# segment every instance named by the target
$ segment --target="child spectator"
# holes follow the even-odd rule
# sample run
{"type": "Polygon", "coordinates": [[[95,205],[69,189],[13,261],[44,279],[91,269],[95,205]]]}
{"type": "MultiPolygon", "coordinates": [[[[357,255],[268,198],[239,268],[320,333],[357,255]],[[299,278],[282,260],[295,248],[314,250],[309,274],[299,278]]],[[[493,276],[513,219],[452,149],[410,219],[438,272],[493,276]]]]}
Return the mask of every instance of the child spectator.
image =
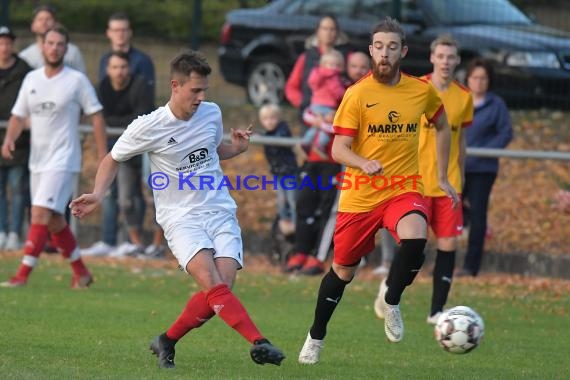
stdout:
{"type": "MultiPolygon", "coordinates": [[[[295,210],[296,198],[295,183],[298,169],[295,156],[291,148],[278,146],[265,145],[264,150],[266,158],[270,166],[270,171],[275,177],[278,184],[277,189],[277,209],[279,220],[279,227],[282,233],[286,236],[293,234],[295,230],[295,225],[296,215],[295,210]]],[[[281,137],[292,137],[288,124],[281,119],[281,110],[279,106],[274,104],[268,104],[261,107],[259,111],[259,116],[260,122],[265,131],[264,136],[281,137]]]]}
{"type": "MultiPolygon", "coordinates": [[[[312,92],[311,102],[309,109],[313,114],[327,122],[331,123],[336,109],[340,103],[344,94],[346,88],[344,84],[342,75],[345,69],[344,56],[337,50],[330,50],[322,55],[319,62],[319,66],[312,69],[308,79],[308,84],[312,92]]],[[[330,135],[313,127],[308,129],[303,138],[303,147],[312,147],[313,151],[323,158],[327,158],[326,147],[330,140],[330,135]]]]}

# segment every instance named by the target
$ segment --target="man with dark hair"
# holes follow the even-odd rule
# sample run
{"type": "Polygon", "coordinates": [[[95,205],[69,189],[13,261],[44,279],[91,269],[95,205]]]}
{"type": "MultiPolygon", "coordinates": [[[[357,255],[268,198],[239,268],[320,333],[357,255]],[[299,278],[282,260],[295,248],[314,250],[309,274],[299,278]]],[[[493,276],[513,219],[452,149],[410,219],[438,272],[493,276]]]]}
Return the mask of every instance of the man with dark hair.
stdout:
{"type": "MultiPolygon", "coordinates": [[[[20,236],[27,200],[29,174],[27,167],[30,148],[30,132],[25,130],[15,143],[14,160],[5,160],[0,156],[0,250],[16,250],[20,248],[20,236]],[[8,187],[10,191],[10,205],[8,205],[7,192],[8,187]]],[[[14,41],[16,37],[8,27],[0,25],[0,94],[0,120],[6,120],[10,118],[12,108],[15,102],[21,85],[25,76],[31,69],[29,65],[14,53],[14,41]]],[[[0,141],[4,140],[5,130],[0,128],[0,141]]]]}
{"type": "MultiPolygon", "coordinates": [[[[107,75],[109,61],[114,52],[122,52],[127,55],[130,75],[134,78],[141,77],[148,88],[144,90],[150,97],[153,105],[155,101],[155,71],[153,63],[149,56],[131,45],[132,31],[129,18],[125,13],[119,12],[111,15],[108,21],[106,35],[111,45],[111,50],[104,54],[99,61],[98,79],[101,83],[107,75]]],[[[132,256],[140,253],[141,243],[136,240],[126,241],[117,247],[118,215],[118,208],[119,189],[114,181],[105,198],[102,209],[102,216],[101,227],[102,235],[101,240],[82,250],[83,254],[91,256],[103,256],[107,255],[118,256],[132,256]]],[[[147,248],[148,257],[164,255],[163,246],[154,243],[147,248]]],[[[141,172],[145,172],[148,165],[148,158],[144,154],[141,159],[141,172]]],[[[154,241],[160,242],[162,238],[162,231],[156,227],[154,241]]],[[[118,139],[113,136],[107,140],[109,151],[118,139]]],[[[145,204],[137,201],[141,213],[144,217],[145,204]]],[[[130,122],[120,125],[113,125],[117,127],[126,127],[130,122]]]]}
{"type": "MultiPolygon", "coordinates": [[[[154,101],[145,79],[141,76],[133,76],[130,71],[128,53],[121,51],[112,51],[107,62],[107,74],[99,84],[97,88],[97,94],[103,106],[103,115],[108,126],[123,129],[139,116],[149,113],[154,109],[154,101]]],[[[118,256],[128,255],[133,256],[144,253],[143,240],[141,234],[143,226],[145,210],[145,201],[142,190],[142,156],[138,155],[120,164],[116,182],[113,186],[117,188],[114,193],[112,190],[107,192],[103,206],[102,232],[103,236],[102,242],[111,246],[116,242],[117,229],[116,222],[111,222],[108,213],[114,211],[109,209],[110,203],[118,201],[120,213],[126,225],[130,243],[124,245],[122,251],[116,250],[118,256]]],[[[114,137],[107,139],[109,151],[119,138],[114,137]]],[[[101,246],[95,246],[99,248],[99,252],[87,249],[82,251],[83,256],[101,252],[101,246]]],[[[115,212],[112,218],[116,220],[117,216],[115,212]]]]}
{"type": "MultiPolygon", "coordinates": [[[[36,42],[30,45],[19,53],[20,58],[24,59],[32,68],[36,69],[44,65],[44,58],[42,51],[43,38],[46,32],[58,25],[55,9],[48,5],[41,5],[34,9],[31,26],[31,30],[35,36],[36,42]]],[[[64,58],[64,64],[74,69],[86,74],[86,67],[81,53],[78,47],[68,41],[67,47],[67,51],[64,58]]]]}
{"type": "Polygon", "coordinates": [[[2,156],[7,159],[12,159],[16,141],[25,128],[25,118],[30,118],[31,141],[31,152],[29,162],[31,177],[30,185],[32,202],[31,213],[31,223],[24,249],[24,257],[16,275],[0,285],[7,287],[17,287],[26,285],[30,275],[48,238],[48,233],[52,234],[52,241],[60,251],[63,257],[69,260],[73,271],[71,288],[85,288],[94,281],[82,260],[75,238],[66,221],[64,214],[81,168],[81,147],[79,135],[79,123],[81,113],[91,116],[98,156],[101,160],[106,152],[105,140],[106,136],[101,104],[97,99],[94,89],[85,75],[64,65],[64,57],[69,39],[67,31],[61,27],[56,27],[46,32],[42,46],[45,66],[30,72],[24,80],[13,109],[8,128],[2,147],[2,156]]]}
{"type": "Polygon", "coordinates": [[[124,13],[121,12],[112,14],[109,18],[106,35],[111,44],[111,50],[103,55],[100,60],[98,74],[99,82],[105,77],[109,58],[114,51],[121,51],[128,54],[130,71],[134,77],[141,76],[144,78],[150,90],[154,103],[155,91],[155,71],[153,63],[150,57],[146,54],[132,46],[131,41],[133,33],[128,15],[124,13]]]}
{"type": "Polygon", "coordinates": [[[425,115],[437,130],[438,153],[439,185],[456,205],[457,195],[447,180],[447,169],[450,133],[442,103],[438,95],[429,83],[401,72],[400,65],[408,50],[403,29],[396,20],[385,18],[372,32],[369,50],[373,62],[371,75],[365,77],[348,89],[336,113],[334,121],[335,135],[332,150],[333,158],[346,166],[339,202],[339,206],[334,236],[334,255],[332,267],[324,277],[319,288],[313,322],[299,356],[299,362],[305,364],[318,363],[330,319],[341,299],[345,288],[352,280],[362,257],[374,250],[374,237],[379,228],[387,228],[400,244],[388,274],[382,300],[386,337],[393,342],[399,342],[403,337],[404,328],[399,307],[400,300],[405,288],[412,284],[424,261],[424,249],[427,234],[426,207],[422,194],[423,189],[418,166],[418,146],[421,116],[425,115]]]}
{"type": "Polygon", "coordinates": [[[226,186],[215,190],[200,189],[200,177],[210,177],[219,183],[224,176],[219,161],[231,158],[247,150],[252,130],[231,129],[231,143],[224,143],[221,109],[215,103],[205,102],[205,93],[208,88],[208,76],[212,70],[201,54],[189,51],[179,54],[171,63],[171,97],[166,105],[132,122],[99,166],[93,192],[72,200],[72,214],[80,218],[89,214],[99,205],[117,172],[119,163],[145,152],[149,153],[152,172],[160,174],[159,183],[171,183],[161,190],[153,190],[156,207],[156,219],[163,229],[171,250],[182,269],[196,281],[200,288],[190,299],[178,318],[166,332],[156,337],[149,347],[158,356],[160,368],[174,368],[175,344],[190,331],[201,326],[216,314],[252,344],[250,352],[253,362],[279,365],[285,356],[262,335],[237,297],[231,291],[238,270],[243,267],[243,248],[240,229],[236,216],[236,205],[226,186]],[[177,185],[182,176],[197,190],[181,191],[177,185]]]}

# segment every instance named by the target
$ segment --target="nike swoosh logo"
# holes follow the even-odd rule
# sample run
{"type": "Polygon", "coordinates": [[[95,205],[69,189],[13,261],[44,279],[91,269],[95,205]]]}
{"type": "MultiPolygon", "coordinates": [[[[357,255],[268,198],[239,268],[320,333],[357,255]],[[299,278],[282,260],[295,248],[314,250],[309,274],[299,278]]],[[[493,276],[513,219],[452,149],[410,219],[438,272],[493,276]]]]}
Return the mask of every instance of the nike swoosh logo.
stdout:
{"type": "Polygon", "coordinates": [[[421,204],[419,204],[415,202],[412,204],[416,207],[424,208],[425,210],[425,206],[421,204]]]}
{"type": "Polygon", "coordinates": [[[450,278],[446,276],[442,276],[441,279],[443,281],[450,283],[452,282],[451,278],[450,278]]]}
{"type": "Polygon", "coordinates": [[[338,304],[339,298],[341,297],[339,297],[335,299],[333,299],[329,297],[327,297],[326,300],[332,302],[336,304],[338,304]]]}
{"type": "Polygon", "coordinates": [[[367,103],[365,104],[366,108],[370,108],[380,103],[378,102],[374,103],[371,104],[367,103]]]}

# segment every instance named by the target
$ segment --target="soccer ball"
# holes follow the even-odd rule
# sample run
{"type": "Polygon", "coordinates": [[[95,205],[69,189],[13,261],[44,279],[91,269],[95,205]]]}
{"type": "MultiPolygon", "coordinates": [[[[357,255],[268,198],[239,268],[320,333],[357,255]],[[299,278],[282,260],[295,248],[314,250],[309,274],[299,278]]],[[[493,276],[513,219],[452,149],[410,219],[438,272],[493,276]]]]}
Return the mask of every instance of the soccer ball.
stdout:
{"type": "Polygon", "coordinates": [[[435,337],[439,345],[446,351],[458,354],[464,354],[470,352],[478,346],[484,334],[484,323],[481,317],[473,310],[466,306],[457,306],[443,312],[439,318],[435,326],[435,337]]]}

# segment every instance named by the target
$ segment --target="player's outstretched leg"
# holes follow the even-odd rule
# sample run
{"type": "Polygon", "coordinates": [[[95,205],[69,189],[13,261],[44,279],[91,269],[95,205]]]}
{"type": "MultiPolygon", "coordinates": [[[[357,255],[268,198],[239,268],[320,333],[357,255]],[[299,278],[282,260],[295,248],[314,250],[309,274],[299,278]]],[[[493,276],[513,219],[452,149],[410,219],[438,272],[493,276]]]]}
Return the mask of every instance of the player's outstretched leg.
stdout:
{"type": "Polygon", "coordinates": [[[150,344],[149,348],[158,358],[158,364],[159,368],[164,368],[168,369],[175,368],[174,358],[175,356],[175,348],[174,348],[176,341],[168,338],[165,333],[156,337],[150,344]]]}
{"type": "Polygon", "coordinates": [[[283,360],[285,359],[285,355],[276,347],[271,344],[267,339],[263,338],[254,342],[254,345],[251,347],[250,352],[251,357],[254,362],[261,365],[268,364],[280,365],[283,360]]]}

